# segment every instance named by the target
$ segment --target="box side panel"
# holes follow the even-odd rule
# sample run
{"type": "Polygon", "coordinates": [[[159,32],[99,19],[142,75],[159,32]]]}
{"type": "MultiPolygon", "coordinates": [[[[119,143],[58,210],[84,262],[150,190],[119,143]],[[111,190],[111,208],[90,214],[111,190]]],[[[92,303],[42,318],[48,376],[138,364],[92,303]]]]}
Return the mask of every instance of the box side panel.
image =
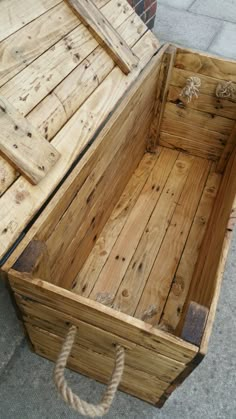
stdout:
{"type": "Polygon", "coordinates": [[[114,354],[114,344],[118,343],[125,348],[126,356],[126,371],[121,389],[153,404],[157,404],[160,398],[169,387],[186,369],[198,352],[198,348],[151,327],[140,321],[127,316],[101,305],[76,296],[69,292],[42,281],[18,278],[19,274],[10,276],[11,287],[14,291],[16,300],[22,314],[24,323],[33,346],[36,352],[54,361],[70,324],[76,325],[78,329],[73,358],[73,352],[69,365],[73,370],[77,364],[77,370],[84,374],[91,376],[100,381],[107,382],[113,362],[114,354]],[[60,293],[54,293],[57,288],[60,293]]]}
{"type": "Polygon", "coordinates": [[[219,165],[219,171],[223,172],[229,156],[232,151],[231,145],[232,141],[231,135],[235,122],[236,116],[236,103],[226,98],[221,98],[217,97],[216,92],[217,86],[228,81],[235,81],[236,77],[236,62],[228,61],[204,54],[178,48],[171,79],[169,87],[169,91],[159,137],[159,141],[160,145],[185,151],[191,154],[212,160],[217,161],[219,165]],[[198,77],[201,85],[197,87],[196,94],[191,97],[189,88],[186,97],[183,89],[187,86],[191,77],[198,77]]]}

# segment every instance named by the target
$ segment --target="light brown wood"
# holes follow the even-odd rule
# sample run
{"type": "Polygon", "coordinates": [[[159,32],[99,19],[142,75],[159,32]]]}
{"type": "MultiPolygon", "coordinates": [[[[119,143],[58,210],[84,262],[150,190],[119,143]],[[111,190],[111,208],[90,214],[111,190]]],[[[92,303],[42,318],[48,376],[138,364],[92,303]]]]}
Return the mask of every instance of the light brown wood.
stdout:
{"type": "Polygon", "coordinates": [[[163,313],[161,317],[161,326],[170,331],[174,332],[180,319],[184,303],[188,293],[192,278],[203,239],[219,187],[221,179],[221,175],[215,173],[215,166],[214,164],[208,177],[192,226],[176,273],[171,287],[163,313]]]}
{"type": "Polygon", "coordinates": [[[13,270],[9,272],[9,279],[13,290],[18,294],[42,304],[47,304],[47,306],[73,317],[78,320],[83,321],[126,339],[128,335],[130,341],[157,352],[165,356],[187,364],[197,354],[198,350],[195,346],[185,342],[178,338],[155,328],[141,321],[114,310],[99,303],[77,295],[54,285],[38,279],[29,279],[25,276],[13,270]]]}
{"type": "Polygon", "coordinates": [[[60,153],[40,135],[22,115],[11,106],[7,100],[0,96],[0,121],[1,125],[0,136],[0,152],[2,153],[13,163],[17,170],[21,172],[35,184],[39,183],[48,173],[60,158],[60,153]]]}
{"type": "MultiPolygon", "coordinates": [[[[39,104],[35,106],[27,116],[28,119],[46,139],[51,140],[68,120],[105,78],[114,67],[113,62],[102,48],[97,46],[93,52],[92,50],[96,44],[90,35],[90,42],[86,43],[86,52],[90,53],[86,61],[81,63],[76,59],[78,64],[75,68],[54,90],[51,94],[46,96],[39,104]]],[[[103,9],[104,13],[126,40],[130,46],[134,45],[146,31],[146,27],[135,13],[132,13],[132,8],[126,10],[124,0],[121,0],[119,8],[116,2],[112,0],[103,9]],[[121,7],[122,13],[118,13],[121,7]]],[[[12,184],[17,177],[15,171],[10,165],[6,165],[4,160],[0,155],[0,190],[1,194],[12,184]]],[[[76,47],[77,43],[73,43],[72,50],[76,47]]],[[[86,127],[87,122],[82,119],[86,127]]]]}
{"type": "Polygon", "coordinates": [[[155,151],[156,147],[157,147],[160,133],[160,128],[162,121],[169,89],[169,85],[172,77],[172,72],[174,67],[176,52],[176,47],[172,46],[169,46],[163,57],[163,61],[160,73],[160,79],[158,82],[157,100],[155,112],[152,125],[150,129],[148,149],[150,151],[155,151]]]}
{"type": "Polygon", "coordinates": [[[168,296],[170,287],[172,282],[190,230],[193,218],[197,208],[209,171],[210,164],[205,160],[195,157],[188,177],[186,183],[175,210],[168,229],[159,252],[152,269],[136,311],[134,315],[142,319],[144,315],[147,322],[157,326],[166,300],[168,296]],[[150,307],[154,308],[149,317],[145,314],[150,312],[150,307]]]}
{"type": "Polygon", "coordinates": [[[6,38],[24,26],[61,2],[61,0],[41,0],[35,1],[31,0],[27,0],[23,2],[19,2],[16,0],[12,0],[9,4],[9,0],[1,0],[0,28],[0,41],[6,38]]]}
{"type": "Polygon", "coordinates": [[[85,263],[73,282],[73,292],[77,293],[86,297],[88,296],[92,289],[96,280],[100,273],[102,268],[106,262],[113,247],[133,208],[142,189],[145,184],[150,173],[156,161],[156,156],[148,153],[146,153],[140,163],[138,167],[132,176],[111,215],[104,227],[89,256],[85,263]]]}
{"type": "Polygon", "coordinates": [[[221,155],[219,162],[218,162],[216,170],[220,173],[223,173],[227,165],[227,163],[236,146],[236,121],[235,123],[230,134],[228,138],[222,154],[221,155]]]}
{"type": "Polygon", "coordinates": [[[217,270],[221,260],[222,250],[227,230],[227,226],[234,203],[236,192],[236,179],[235,175],[236,161],[236,148],[228,163],[217,195],[216,200],[207,229],[203,242],[191,284],[185,304],[182,317],[178,327],[178,333],[181,333],[186,312],[189,302],[193,300],[198,303],[207,307],[210,308],[213,300],[214,300],[214,296],[220,280],[217,274],[217,270]]]}
{"type": "Polygon", "coordinates": [[[128,74],[138,63],[138,59],[129,47],[125,41],[117,32],[103,14],[99,10],[94,3],[90,0],[65,0],[84,24],[88,28],[99,43],[105,48],[108,53],[125,74],[128,74]]]}
{"type": "Polygon", "coordinates": [[[90,295],[90,298],[103,302],[104,295],[109,297],[109,302],[112,303],[121,282],[138,244],[142,236],[143,232],[161,194],[170,173],[177,157],[177,153],[173,153],[168,150],[162,150],[156,164],[133,209],[118,239],[113,247],[109,258],[104,266],[90,295]]]}
{"type": "MultiPolygon", "coordinates": [[[[0,255],[4,254],[6,250],[14,241],[22,229],[36,210],[41,207],[49,195],[70,167],[73,162],[92,139],[94,134],[108,116],[111,111],[117,102],[123,95],[130,85],[138,76],[141,70],[150,60],[153,54],[156,50],[157,44],[154,37],[147,32],[136,45],[134,49],[140,55],[139,67],[131,73],[127,84],[127,77],[116,67],[85,103],[63,128],[54,139],[52,143],[61,154],[60,165],[56,165],[53,170],[42,180],[40,189],[34,185],[34,189],[20,177],[2,197],[1,213],[0,228],[0,238],[1,248],[0,255]],[[27,193],[27,199],[21,202],[21,208],[11,204],[15,201],[14,197],[19,189],[24,189],[27,193]],[[90,118],[85,127],[81,123],[81,119],[85,118],[87,111],[90,118]],[[22,213],[27,215],[22,219],[22,213]],[[113,95],[110,94],[112,85],[113,95]],[[9,202],[11,202],[10,212],[9,210],[9,202]],[[15,228],[8,228],[11,224],[15,228]],[[7,231],[3,230],[7,227],[7,231]]],[[[160,57],[157,56],[153,62],[157,63],[160,57]]]]}
{"type": "Polygon", "coordinates": [[[231,81],[236,82],[236,72],[235,61],[225,60],[224,58],[216,57],[207,53],[201,52],[201,53],[188,49],[184,49],[178,48],[176,58],[176,62],[175,66],[182,70],[187,70],[196,73],[201,74],[218,79],[227,81],[231,81]]]}
{"type": "MultiPolygon", "coordinates": [[[[181,194],[189,172],[191,168],[193,161],[191,157],[180,154],[177,159],[167,179],[165,186],[162,191],[156,206],[143,230],[142,236],[134,253],[115,298],[114,305],[118,309],[130,315],[134,315],[136,309],[158,253],[174,212],[176,205],[181,194]]],[[[165,164],[162,169],[160,161],[160,170],[164,170],[165,164]]],[[[142,211],[140,211],[140,218],[143,217],[142,211]]],[[[174,152],[171,150],[170,155],[174,152]]]]}

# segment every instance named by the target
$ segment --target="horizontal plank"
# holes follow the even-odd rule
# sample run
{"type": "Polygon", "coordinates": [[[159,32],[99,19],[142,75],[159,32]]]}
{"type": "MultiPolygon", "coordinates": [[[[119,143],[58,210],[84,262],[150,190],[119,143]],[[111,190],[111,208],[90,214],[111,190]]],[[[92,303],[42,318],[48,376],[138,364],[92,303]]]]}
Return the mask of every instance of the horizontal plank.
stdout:
{"type": "Polygon", "coordinates": [[[0,120],[1,124],[0,139],[0,151],[12,162],[19,172],[23,173],[28,178],[35,184],[39,183],[43,179],[56,163],[60,157],[60,153],[38,133],[24,117],[4,98],[0,96],[0,120]]]}
{"type": "Polygon", "coordinates": [[[187,106],[185,107],[181,107],[174,103],[168,102],[165,108],[165,112],[164,116],[166,120],[176,121],[185,123],[189,124],[193,126],[192,133],[197,129],[204,129],[209,130],[209,137],[211,137],[211,131],[215,131],[224,135],[225,136],[230,134],[234,125],[234,120],[226,118],[199,110],[196,110],[187,106]]]}
{"type": "Polygon", "coordinates": [[[119,34],[91,0],[66,0],[68,4],[84,24],[90,31],[100,45],[104,47],[107,52],[125,74],[127,74],[138,64],[138,59],[126,43],[124,39],[119,34]]]}
{"type": "Polygon", "coordinates": [[[123,346],[126,350],[126,365],[132,368],[136,368],[148,374],[153,374],[161,381],[162,389],[167,388],[166,384],[171,382],[176,377],[177,377],[184,368],[185,364],[179,362],[138,345],[130,342],[128,338],[124,339],[116,336],[115,334],[107,332],[99,328],[93,326],[85,322],[79,321],[71,316],[66,315],[41,304],[24,300],[16,294],[16,300],[24,316],[24,322],[29,325],[39,327],[51,333],[55,333],[59,336],[64,337],[68,329],[68,324],[75,324],[78,328],[78,335],[76,336],[75,343],[97,351],[106,355],[113,357],[115,352],[115,343],[123,346]]]}
{"type": "Polygon", "coordinates": [[[185,107],[198,110],[200,111],[209,113],[213,115],[218,115],[227,118],[235,120],[235,116],[236,104],[230,101],[225,99],[221,99],[216,97],[203,94],[199,94],[198,98],[195,99],[188,103],[185,103],[183,99],[180,96],[182,89],[178,87],[170,85],[169,92],[168,101],[175,104],[181,108],[185,108],[185,107]]]}
{"type": "MultiPolygon", "coordinates": [[[[69,358],[68,363],[68,367],[74,370],[104,383],[108,383],[114,366],[114,357],[112,358],[78,345],[73,345],[72,354],[69,358]]],[[[154,375],[146,374],[137,369],[126,366],[125,367],[121,383],[119,389],[129,393],[152,404],[156,404],[163,392],[160,386],[160,382],[154,375]]],[[[27,329],[36,352],[45,357],[53,361],[56,360],[62,344],[63,339],[54,334],[46,332],[39,328],[27,326],[27,329]]]]}
{"type": "Polygon", "coordinates": [[[52,8],[62,1],[60,0],[25,0],[24,2],[20,2],[16,0],[12,0],[9,4],[9,0],[1,0],[0,28],[0,41],[6,38],[33,20],[37,18],[48,10],[52,8]]]}
{"type": "Polygon", "coordinates": [[[177,50],[175,66],[180,69],[186,70],[201,74],[222,80],[236,82],[236,61],[231,60],[227,60],[224,58],[217,57],[203,52],[199,53],[192,50],[178,48],[177,50]]]}
{"type": "Polygon", "coordinates": [[[205,141],[201,142],[200,140],[196,139],[191,141],[187,138],[183,138],[179,136],[172,135],[165,131],[161,131],[160,136],[159,144],[164,147],[171,148],[183,152],[185,152],[191,155],[196,156],[215,161],[219,159],[221,154],[223,150],[223,147],[216,147],[211,143],[209,144],[205,141]]]}
{"type": "Polygon", "coordinates": [[[12,270],[9,273],[9,278],[12,289],[23,297],[27,297],[36,302],[43,304],[75,318],[100,328],[123,338],[129,337],[129,341],[133,342],[180,362],[186,363],[192,360],[195,356],[198,350],[194,345],[189,344],[178,338],[155,328],[141,321],[114,310],[99,303],[80,296],[51,284],[37,279],[28,279],[23,275],[12,270]]]}
{"type": "Polygon", "coordinates": [[[117,66],[104,81],[74,115],[58,134],[54,138],[52,143],[57,150],[61,153],[60,164],[55,167],[41,183],[41,189],[36,186],[32,189],[29,184],[20,177],[2,197],[0,229],[0,254],[3,255],[16,238],[33,215],[41,206],[70,167],[73,162],[89,142],[99,127],[111,112],[115,105],[138,75],[142,69],[152,57],[159,44],[158,44],[148,31],[135,46],[134,50],[140,57],[139,66],[131,73],[127,84],[127,78],[117,66]],[[17,210],[14,206],[15,196],[19,188],[27,192],[27,198],[21,202],[21,211],[18,205],[17,210]],[[91,117],[85,127],[81,122],[86,117],[87,114],[91,117]],[[113,96],[110,95],[111,85],[113,90],[113,96]],[[22,220],[22,213],[27,215],[22,220]]]}

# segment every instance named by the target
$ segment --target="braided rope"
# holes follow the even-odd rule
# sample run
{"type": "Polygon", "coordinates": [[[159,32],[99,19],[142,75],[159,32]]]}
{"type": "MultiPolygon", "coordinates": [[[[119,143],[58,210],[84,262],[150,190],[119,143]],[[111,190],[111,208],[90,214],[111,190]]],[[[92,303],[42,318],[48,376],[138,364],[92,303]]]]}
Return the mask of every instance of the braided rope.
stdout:
{"type": "Polygon", "coordinates": [[[217,85],[216,90],[216,96],[220,98],[226,98],[234,100],[236,100],[236,85],[234,85],[232,81],[227,81],[229,82],[222,82],[217,85]]]}
{"type": "Polygon", "coordinates": [[[71,352],[77,331],[77,326],[71,326],[63,344],[57,360],[54,371],[54,381],[59,392],[64,401],[83,416],[96,417],[102,416],[108,412],[112,403],[123,374],[125,354],[124,348],[118,345],[116,347],[116,356],[115,363],[111,377],[104,395],[100,404],[94,405],[83,400],[75,394],[73,392],[69,386],[64,376],[64,373],[68,358],[71,352]]]}
{"type": "Polygon", "coordinates": [[[182,90],[180,94],[180,97],[187,99],[188,104],[192,100],[194,96],[197,98],[198,98],[199,89],[201,85],[201,81],[199,77],[189,77],[186,82],[186,84],[184,88],[182,90]]]}

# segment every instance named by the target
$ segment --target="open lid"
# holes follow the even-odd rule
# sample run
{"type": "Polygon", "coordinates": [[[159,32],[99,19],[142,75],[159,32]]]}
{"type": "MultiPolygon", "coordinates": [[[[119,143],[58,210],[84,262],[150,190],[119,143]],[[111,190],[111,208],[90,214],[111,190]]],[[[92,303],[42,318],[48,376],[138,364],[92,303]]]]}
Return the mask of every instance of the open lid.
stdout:
{"type": "Polygon", "coordinates": [[[0,246],[0,266],[4,263],[9,254],[30,227],[36,218],[94,140],[97,133],[106,122],[116,105],[161,45],[125,0],[65,0],[28,0],[24,3],[13,0],[2,0],[0,20],[0,50],[2,54],[0,74],[0,246]]]}

